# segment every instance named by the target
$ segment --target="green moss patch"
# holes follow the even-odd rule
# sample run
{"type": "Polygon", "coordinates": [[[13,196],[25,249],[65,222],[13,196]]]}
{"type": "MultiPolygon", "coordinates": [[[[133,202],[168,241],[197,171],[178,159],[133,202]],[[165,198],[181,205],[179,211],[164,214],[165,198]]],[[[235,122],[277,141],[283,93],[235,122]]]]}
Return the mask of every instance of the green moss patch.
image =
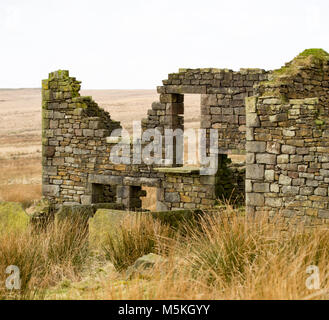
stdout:
{"type": "Polygon", "coordinates": [[[21,204],[14,202],[0,202],[0,233],[3,232],[17,231],[19,232],[25,230],[28,226],[30,219],[29,217],[23,209],[21,204]]]}
{"type": "Polygon", "coordinates": [[[325,50],[321,49],[306,49],[297,56],[291,61],[287,63],[282,67],[273,71],[271,75],[269,80],[261,83],[261,86],[265,87],[264,91],[266,92],[266,95],[280,96],[281,94],[277,89],[282,85],[289,84],[292,78],[296,77],[304,69],[310,69],[315,66],[321,70],[322,70],[324,64],[328,63],[329,59],[329,54],[325,50]]]}
{"type": "Polygon", "coordinates": [[[279,69],[273,71],[274,78],[278,80],[278,76],[293,76],[297,74],[301,68],[309,66],[315,64],[322,67],[323,63],[329,60],[329,54],[325,50],[321,49],[306,49],[291,61],[284,66],[279,69]]]}
{"type": "Polygon", "coordinates": [[[318,48],[320,49],[307,49],[300,53],[298,57],[302,58],[303,57],[307,57],[311,56],[316,59],[324,61],[326,61],[329,59],[329,55],[325,50],[318,48]]]}

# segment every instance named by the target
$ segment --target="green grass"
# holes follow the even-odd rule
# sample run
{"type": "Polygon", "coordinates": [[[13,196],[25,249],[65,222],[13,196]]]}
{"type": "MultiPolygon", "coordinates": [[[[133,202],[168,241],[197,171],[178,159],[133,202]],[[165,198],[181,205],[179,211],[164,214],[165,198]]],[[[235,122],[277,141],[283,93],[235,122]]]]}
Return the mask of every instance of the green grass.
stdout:
{"type": "Polygon", "coordinates": [[[298,55],[298,57],[307,57],[312,56],[320,60],[327,60],[329,59],[329,55],[325,50],[318,48],[319,49],[313,48],[315,49],[307,49],[303,51],[303,52],[298,55]]]}
{"type": "Polygon", "coordinates": [[[0,233],[4,232],[9,232],[14,230],[17,231],[22,231],[26,230],[30,220],[29,216],[25,212],[21,204],[16,202],[0,202],[0,233]]]}

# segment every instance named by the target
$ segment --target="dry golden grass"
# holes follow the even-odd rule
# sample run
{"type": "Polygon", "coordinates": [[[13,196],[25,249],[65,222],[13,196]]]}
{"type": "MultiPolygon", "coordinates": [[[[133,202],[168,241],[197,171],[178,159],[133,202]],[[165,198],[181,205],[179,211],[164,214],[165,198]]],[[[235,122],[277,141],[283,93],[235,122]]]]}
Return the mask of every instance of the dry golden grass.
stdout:
{"type": "Polygon", "coordinates": [[[167,225],[163,225],[158,221],[155,220],[150,216],[138,213],[132,217],[130,216],[125,217],[114,233],[109,233],[104,242],[103,249],[106,255],[113,264],[115,268],[119,271],[125,270],[131,265],[140,257],[146,254],[154,252],[160,253],[161,249],[159,238],[168,237],[171,233],[171,228],[167,225]]]}
{"type": "Polygon", "coordinates": [[[41,199],[41,159],[39,158],[25,158],[0,160],[0,201],[22,202],[26,207],[34,201],[41,199]]]}
{"type": "Polygon", "coordinates": [[[93,298],[98,299],[266,299],[329,299],[329,268],[328,264],[329,248],[327,244],[329,240],[329,230],[314,230],[310,232],[302,228],[298,231],[289,233],[284,238],[276,227],[263,219],[248,220],[231,212],[224,214],[207,216],[202,220],[201,229],[190,228],[187,236],[170,239],[157,238],[158,245],[167,245],[168,259],[166,263],[158,263],[148,277],[138,277],[123,283],[103,284],[103,290],[101,294],[94,294],[93,298]],[[320,290],[308,290],[305,283],[308,276],[305,269],[311,265],[317,265],[320,271],[320,290]]]}
{"type": "Polygon", "coordinates": [[[33,157],[35,158],[12,159],[0,160],[0,184],[25,183],[23,182],[32,183],[30,182],[40,183],[41,179],[41,157],[33,157]]]}
{"type": "Polygon", "coordinates": [[[66,221],[50,225],[46,231],[37,233],[31,228],[18,232],[13,231],[0,233],[0,270],[6,270],[7,266],[14,265],[18,267],[20,271],[21,290],[9,290],[5,288],[5,280],[8,275],[3,272],[0,273],[0,299],[23,299],[42,298],[44,290],[60,281],[64,278],[79,281],[79,274],[84,266],[87,262],[87,239],[81,231],[81,226],[78,222],[66,221]]]}
{"type": "MultiPolygon", "coordinates": [[[[45,299],[53,298],[60,299],[251,299],[329,299],[329,285],[329,244],[329,230],[305,229],[301,226],[283,236],[280,229],[263,218],[249,219],[235,213],[231,207],[216,214],[204,215],[198,227],[187,224],[184,232],[175,231],[144,214],[130,214],[107,235],[99,249],[98,256],[87,246],[79,225],[71,222],[52,228],[41,234],[27,232],[0,234],[0,269],[4,270],[9,265],[17,265],[21,268],[22,291],[14,293],[0,287],[0,296],[4,299],[21,298],[45,299]],[[126,269],[139,257],[150,252],[160,254],[164,257],[152,267],[143,273],[135,272],[127,279],[126,269]],[[306,286],[306,280],[310,275],[305,272],[309,265],[316,265],[320,271],[320,290],[309,290],[306,286]],[[116,268],[105,272],[101,278],[93,277],[93,265],[104,264],[104,257],[110,260],[116,268]]],[[[0,274],[0,283],[4,283],[6,275],[0,274]]]]}
{"type": "Polygon", "coordinates": [[[40,200],[41,198],[41,185],[23,184],[14,184],[12,185],[5,185],[0,186],[0,199],[3,201],[14,202],[18,202],[22,203],[26,207],[27,207],[35,201],[40,200]]]}

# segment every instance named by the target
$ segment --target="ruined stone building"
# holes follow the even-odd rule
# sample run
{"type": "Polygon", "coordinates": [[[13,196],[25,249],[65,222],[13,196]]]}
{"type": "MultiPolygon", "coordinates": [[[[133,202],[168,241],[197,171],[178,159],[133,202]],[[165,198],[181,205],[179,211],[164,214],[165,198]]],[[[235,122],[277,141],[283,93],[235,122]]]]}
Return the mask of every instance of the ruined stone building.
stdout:
{"type": "MultiPolygon", "coordinates": [[[[218,199],[238,197],[245,194],[246,213],[259,215],[264,211],[273,216],[279,213],[288,219],[292,217],[300,219],[309,224],[328,222],[329,218],[328,196],[329,176],[329,55],[321,49],[306,50],[279,70],[242,69],[235,71],[224,69],[180,69],[178,73],[171,74],[157,89],[159,101],[153,103],[142,123],[142,130],[157,128],[163,135],[166,129],[184,129],[184,98],[184,94],[201,94],[201,112],[200,127],[207,130],[218,129],[219,167],[215,175],[200,175],[200,168],[183,166],[174,163],[161,165],[133,164],[113,164],[109,158],[111,150],[120,139],[109,138],[112,131],[121,127],[120,123],[114,120],[89,97],[83,97],[79,95],[80,83],[66,71],[51,72],[49,78],[42,83],[43,151],[43,196],[56,205],[84,204],[117,202],[129,210],[141,209],[141,197],[145,195],[144,186],[156,188],[157,211],[184,209],[205,209],[214,205],[218,199]],[[236,168],[227,158],[232,154],[246,154],[246,168],[236,168]]],[[[138,151],[132,150],[128,157],[138,151]]],[[[130,141],[125,142],[133,149],[130,141]]]]}

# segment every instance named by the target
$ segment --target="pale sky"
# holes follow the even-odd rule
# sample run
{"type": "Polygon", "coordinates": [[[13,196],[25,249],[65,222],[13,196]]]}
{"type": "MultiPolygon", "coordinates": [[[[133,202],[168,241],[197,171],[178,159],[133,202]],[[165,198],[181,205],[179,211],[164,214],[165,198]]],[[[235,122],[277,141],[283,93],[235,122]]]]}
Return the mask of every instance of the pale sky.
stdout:
{"type": "Polygon", "coordinates": [[[306,48],[322,48],[329,52],[329,1],[325,0],[225,0],[76,0],[0,0],[0,88],[17,88],[40,87],[41,79],[47,78],[49,72],[59,69],[69,69],[71,75],[82,81],[82,89],[153,89],[165,79],[168,73],[177,72],[179,68],[218,67],[237,70],[241,67],[255,67],[269,69],[277,68],[284,64],[306,48]]]}

